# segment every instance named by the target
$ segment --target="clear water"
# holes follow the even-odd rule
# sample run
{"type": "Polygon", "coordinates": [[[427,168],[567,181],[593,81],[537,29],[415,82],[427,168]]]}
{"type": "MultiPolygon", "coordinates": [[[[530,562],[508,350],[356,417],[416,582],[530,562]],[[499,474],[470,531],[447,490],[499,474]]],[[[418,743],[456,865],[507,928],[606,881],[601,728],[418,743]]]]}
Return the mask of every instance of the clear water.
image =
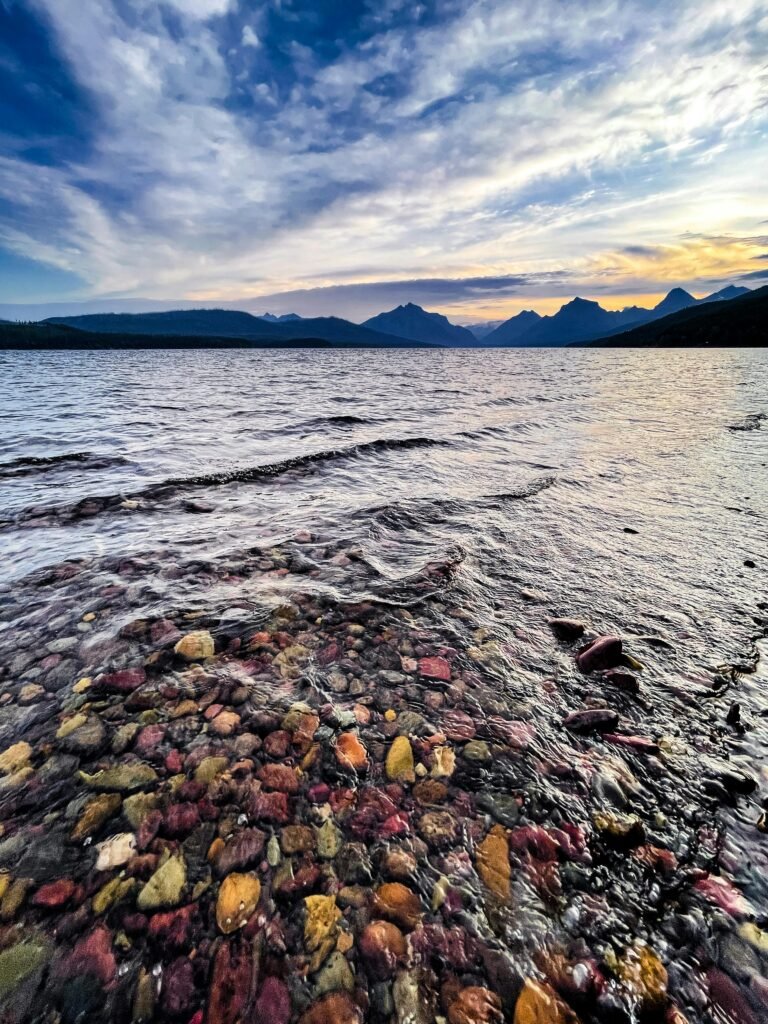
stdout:
{"type": "MultiPolygon", "coordinates": [[[[663,1020],[673,1004],[692,1022],[768,1018],[768,935],[759,929],[768,913],[768,838],[756,827],[766,789],[766,651],[768,536],[768,422],[755,417],[768,412],[768,353],[761,351],[509,351],[62,353],[0,355],[0,648],[8,697],[0,722],[3,747],[29,733],[39,742],[84,700],[67,685],[28,707],[20,705],[18,687],[46,679],[41,664],[62,637],[78,640],[64,651],[75,678],[136,663],[150,652],[120,642],[120,629],[140,618],[201,622],[228,640],[246,637],[284,603],[306,611],[303,638],[328,640],[322,621],[371,623],[371,637],[396,622],[401,650],[430,655],[447,648],[454,661],[453,688],[443,697],[424,679],[388,682],[367,632],[361,641],[362,691],[334,687],[331,669],[312,659],[301,680],[285,683],[259,664],[249,700],[254,708],[289,706],[293,699],[346,712],[362,702],[374,715],[360,736],[375,747],[392,737],[383,709],[417,711],[436,732],[451,707],[471,714],[479,736],[492,740],[488,717],[523,724],[523,750],[502,743],[491,760],[456,770],[448,798],[471,821],[459,845],[471,859],[491,820],[477,801],[483,792],[513,794],[522,808],[519,827],[571,822],[595,840],[590,863],[570,863],[560,850],[558,891],[546,892],[532,854],[513,864],[512,898],[501,923],[487,908],[455,919],[490,948],[512,956],[518,973],[554,984],[584,1020],[663,1020]],[[575,667],[577,645],[558,642],[547,623],[553,616],[579,619],[594,634],[616,634],[641,667],[639,695],[626,694],[575,667]],[[637,853],[608,848],[597,834],[595,814],[639,816],[648,846],[673,851],[679,864],[670,877],[639,869],[637,853]],[[665,963],[669,1004],[645,1004],[612,963],[638,936],[665,963]],[[618,732],[662,744],[654,754],[562,728],[568,712],[607,705],[621,714],[618,732]],[[555,958],[598,966],[605,987],[573,992],[552,967],[555,958]],[[719,876],[743,898],[737,909],[719,907],[705,879],[719,876]],[[729,771],[754,781],[751,793],[734,791],[729,771]]],[[[6,835],[22,834],[42,821],[40,809],[13,798],[5,804],[6,835]]],[[[138,939],[117,958],[131,977],[157,955],[138,939]]],[[[501,984],[486,965],[447,972],[492,991],[501,984]]],[[[311,978],[289,986],[295,1018],[318,996],[311,978]]],[[[423,854],[421,892],[436,870],[454,883],[444,853],[423,854]]],[[[75,796],[65,785],[46,812],[55,831],[75,796]]],[[[35,934],[52,930],[51,917],[31,908],[23,923],[35,934]]],[[[382,993],[363,1011],[371,1020],[390,1019],[382,993]]],[[[360,983],[366,970],[354,950],[348,955],[360,983]]],[[[445,984],[433,963],[425,987],[445,984]]],[[[93,870],[84,853],[69,874],[93,870]]],[[[502,1011],[514,1012],[509,978],[502,1011]]],[[[298,970],[286,952],[285,973],[298,970]]],[[[392,1019],[411,1019],[395,1005],[392,1019]]]]}

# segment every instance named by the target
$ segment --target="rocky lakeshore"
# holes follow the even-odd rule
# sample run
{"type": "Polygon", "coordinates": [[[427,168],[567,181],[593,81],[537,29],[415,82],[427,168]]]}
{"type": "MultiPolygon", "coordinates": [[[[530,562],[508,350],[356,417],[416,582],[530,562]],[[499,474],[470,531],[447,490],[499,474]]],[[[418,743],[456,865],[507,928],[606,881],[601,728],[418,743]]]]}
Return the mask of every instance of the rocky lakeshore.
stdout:
{"type": "Polygon", "coordinates": [[[660,1024],[756,1024],[768,1016],[766,919],[737,881],[738,858],[729,844],[727,815],[745,811],[753,843],[763,842],[759,780],[730,755],[749,725],[728,686],[756,663],[726,666],[697,684],[701,711],[675,721],[653,701],[653,660],[665,658],[664,638],[603,636],[599,623],[571,619],[536,591],[522,594],[549,644],[534,644],[524,627],[478,620],[456,560],[429,563],[402,583],[358,601],[342,601],[320,584],[331,575],[368,573],[355,548],[303,530],[290,541],[218,559],[171,562],[159,551],[138,557],[68,561],[0,590],[0,1020],[3,1024],[173,1021],[182,1024],[552,1024],[656,1022],[660,1024]],[[168,597],[195,580],[188,603],[168,597]]]}

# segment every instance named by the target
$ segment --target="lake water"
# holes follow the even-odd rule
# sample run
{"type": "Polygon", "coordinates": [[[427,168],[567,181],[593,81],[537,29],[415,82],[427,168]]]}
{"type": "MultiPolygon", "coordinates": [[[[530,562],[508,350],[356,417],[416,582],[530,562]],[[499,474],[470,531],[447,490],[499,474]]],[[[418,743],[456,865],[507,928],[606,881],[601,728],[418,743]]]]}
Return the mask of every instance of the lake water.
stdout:
{"type": "Polygon", "coordinates": [[[501,1022],[545,1006],[551,1021],[586,1021],[747,1022],[768,1019],[768,840],[761,817],[768,792],[768,586],[768,354],[764,351],[239,351],[0,354],[0,741],[2,833],[0,840],[0,978],[5,947],[22,937],[28,971],[0,992],[0,1020],[76,1020],[289,1021],[501,1022]],[[216,917],[228,875],[261,891],[230,927],[216,917]],[[216,655],[188,662],[173,647],[190,630],[212,635],[216,655]],[[622,638],[595,667],[575,657],[592,637],[622,638]],[[184,875],[182,887],[151,902],[168,858],[184,875]],[[549,622],[565,617],[584,624],[584,635],[561,640],[549,622]],[[137,779],[96,775],[119,767],[137,779]]]}

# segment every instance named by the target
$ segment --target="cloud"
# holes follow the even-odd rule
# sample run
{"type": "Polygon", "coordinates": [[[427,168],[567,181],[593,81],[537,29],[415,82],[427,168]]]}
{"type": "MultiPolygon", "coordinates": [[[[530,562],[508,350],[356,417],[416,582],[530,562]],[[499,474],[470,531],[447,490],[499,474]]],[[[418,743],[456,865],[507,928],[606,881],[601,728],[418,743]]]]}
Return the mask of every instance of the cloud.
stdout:
{"type": "MultiPolygon", "coordinates": [[[[55,157],[42,161],[30,140],[52,130],[31,117],[24,133],[16,125],[0,166],[0,242],[13,252],[79,276],[88,295],[269,295],[406,280],[513,279],[554,284],[565,279],[646,288],[679,272],[698,277],[694,256],[718,273],[739,272],[746,250],[719,247],[716,259],[684,242],[687,232],[748,237],[754,210],[768,198],[764,182],[768,25],[762,0],[685,0],[673,5],[655,0],[591,0],[574,8],[561,0],[522,0],[514,5],[484,0],[453,0],[436,4],[277,2],[240,5],[231,0],[135,0],[128,9],[120,0],[33,0],[34,28],[49,44],[45,67],[33,66],[28,88],[53,79],[71,99],[68,123],[55,126],[55,157]],[[87,124],[85,145],[72,143],[87,124]]],[[[457,286],[454,296],[427,291],[428,301],[481,303],[484,295],[457,286]]],[[[342,304],[362,293],[339,291],[342,304]]]]}

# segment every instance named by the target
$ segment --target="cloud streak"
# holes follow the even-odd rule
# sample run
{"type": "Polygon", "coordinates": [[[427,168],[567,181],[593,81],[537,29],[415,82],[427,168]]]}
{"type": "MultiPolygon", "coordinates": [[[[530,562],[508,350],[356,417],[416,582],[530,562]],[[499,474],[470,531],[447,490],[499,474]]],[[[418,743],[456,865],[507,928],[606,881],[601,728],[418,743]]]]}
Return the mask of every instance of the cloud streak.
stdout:
{"type": "Polygon", "coordinates": [[[34,112],[6,138],[0,161],[0,244],[13,254],[79,277],[82,295],[274,298],[283,310],[311,290],[320,306],[333,297],[340,313],[368,315],[370,301],[421,300],[441,308],[466,309],[569,282],[649,292],[668,280],[686,284],[748,272],[749,244],[692,246],[687,235],[749,240],[755,232],[754,212],[768,197],[761,170],[766,152],[768,18],[763,0],[685,0],[675,5],[645,0],[542,1],[510,5],[484,0],[423,3],[240,2],[236,0],[136,0],[129,7],[114,0],[34,0],[26,31],[46,40],[46,64],[16,61],[26,89],[68,98],[69,119],[53,127],[34,112]],[[40,137],[52,143],[41,157],[40,137]]]}

